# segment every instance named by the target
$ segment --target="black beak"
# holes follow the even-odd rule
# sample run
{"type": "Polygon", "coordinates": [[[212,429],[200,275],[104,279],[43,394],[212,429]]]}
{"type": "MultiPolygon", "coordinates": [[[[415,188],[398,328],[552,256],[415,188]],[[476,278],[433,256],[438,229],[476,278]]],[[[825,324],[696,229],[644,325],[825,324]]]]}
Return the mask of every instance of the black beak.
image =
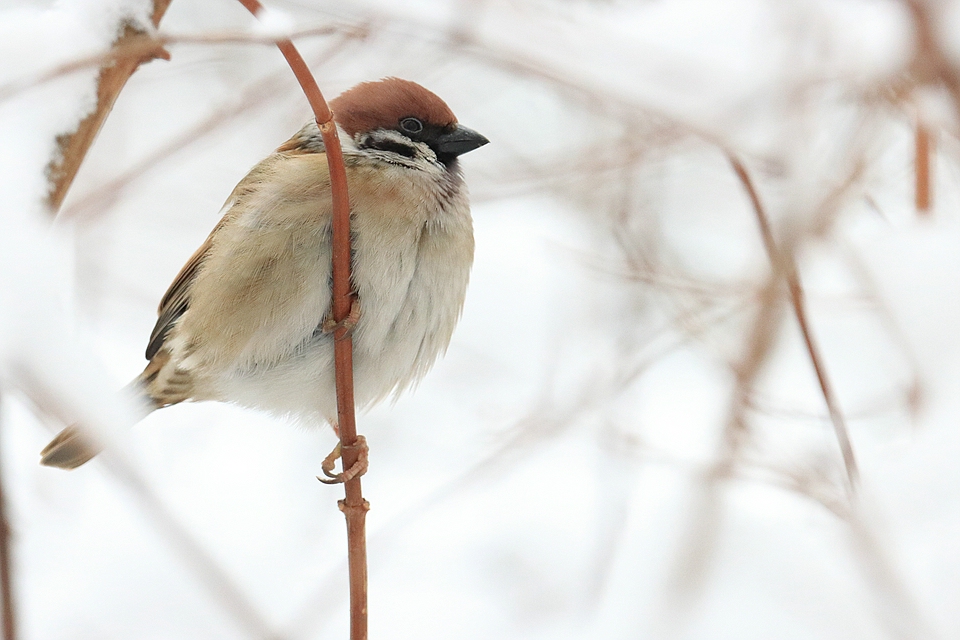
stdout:
{"type": "Polygon", "coordinates": [[[478,148],[486,144],[490,141],[484,136],[479,133],[461,125],[457,125],[453,131],[439,135],[436,140],[433,146],[439,155],[453,158],[478,148]]]}

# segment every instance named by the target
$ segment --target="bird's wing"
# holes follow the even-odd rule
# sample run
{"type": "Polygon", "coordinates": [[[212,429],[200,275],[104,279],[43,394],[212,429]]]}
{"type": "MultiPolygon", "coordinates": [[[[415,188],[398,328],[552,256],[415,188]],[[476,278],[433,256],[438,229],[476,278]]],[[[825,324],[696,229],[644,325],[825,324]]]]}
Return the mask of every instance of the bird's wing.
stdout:
{"type": "Polygon", "coordinates": [[[189,309],[191,287],[196,278],[198,270],[210,251],[214,236],[234,215],[230,214],[234,206],[248,199],[256,192],[257,187],[278,159],[297,155],[314,154],[325,161],[325,156],[322,152],[322,143],[318,145],[308,136],[301,131],[278,148],[277,152],[260,163],[237,185],[223,206],[225,214],[205,241],[189,259],[174,279],[162,298],[158,307],[158,319],[151,333],[145,355],[147,360],[151,360],[162,347],[168,334],[178,320],[189,309]]]}
{"type": "Polygon", "coordinates": [[[148,357],[157,353],[173,328],[191,351],[195,348],[202,361],[230,365],[263,363],[291,352],[314,334],[330,306],[330,195],[325,153],[292,152],[275,153],[255,167],[233,191],[224,218],[176,278],[160,304],[160,316],[148,347],[148,357]]]}
{"type": "Polygon", "coordinates": [[[190,288],[197,274],[198,269],[210,248],[213,236],[224,223],[225,218],[221,220],[213,231],[182,268],[164,294],[158,307],[158,319],[151,333],[145,355],[147,360],[152,360],[163,344],[168,334],[176,322],[185,312],[189,308],[190,288]]]}

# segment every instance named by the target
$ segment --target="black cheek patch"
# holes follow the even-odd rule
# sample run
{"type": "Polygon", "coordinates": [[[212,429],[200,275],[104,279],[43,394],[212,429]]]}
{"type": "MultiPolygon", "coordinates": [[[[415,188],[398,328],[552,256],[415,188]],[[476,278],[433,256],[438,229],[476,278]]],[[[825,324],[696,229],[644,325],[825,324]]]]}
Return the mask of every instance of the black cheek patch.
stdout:
{"type": "Polygon", "coordinates": [[[394,153],[409,158],[414,158],[416,154],[416,149],[412,146],[401,143],[388,140],[369,140],[362,148],[374,149],[394,153]]]}

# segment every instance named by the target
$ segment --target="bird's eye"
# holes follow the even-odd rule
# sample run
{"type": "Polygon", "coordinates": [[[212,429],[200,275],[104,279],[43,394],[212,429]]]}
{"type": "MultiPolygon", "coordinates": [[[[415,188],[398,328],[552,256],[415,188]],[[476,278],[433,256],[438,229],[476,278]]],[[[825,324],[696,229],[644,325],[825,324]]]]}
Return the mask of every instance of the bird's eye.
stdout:
{"type": "Polygon", "coordinates": [[[412,117],[408,117],[400,120],[400,125],[403,130],[409,133],[420,133],[423,129],[423,123],[419,119],[412,117]]]}

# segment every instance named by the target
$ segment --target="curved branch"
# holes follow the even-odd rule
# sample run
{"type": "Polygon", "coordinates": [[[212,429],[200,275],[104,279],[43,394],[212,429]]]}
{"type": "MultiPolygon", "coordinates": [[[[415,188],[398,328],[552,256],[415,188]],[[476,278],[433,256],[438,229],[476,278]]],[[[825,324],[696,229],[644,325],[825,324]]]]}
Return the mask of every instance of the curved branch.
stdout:
{"type": "Polygon", "coordinates": [[[732,154],[728,153],[728,159],[749,197],[760,227],[762,239],[772,268],[775,280],[781,278],[788,284],[789,298],[831,419],[844,462],[849,487],[851,491],[855,491],[859,482],[859,471],[843,413],[839,407],[820,352],[809,325],[806,309],[804,293],[792,255],[783,251],[777,245],[767,215],[751,178],[742,162],[732,154]]]}
{"type": "MultiPolygon", "coordinates": [[[[353,381],[353,346],[349,331],[344,322],[352,306],[352,295],[350,285],[350,211],[345,167],[339,138],[332,114],[317,84],[302,57],[289,39],[277,40],[277,45],[297,78],[312,108],[324,142],[330,176],[333,205],[333,320],[341,326],[334,332],[335,356],[335,372],[338,418],[338,431],[341,443],[343,470],[352,469],[359,459],[360,450],[357,446],[353,381]]],[[[347,522],[350,595],[350,640],[367,640],[367,573],[365,531],[365,516],[369,506],[362,496],[360,477],[355,477],[345,482],[345,499],[339,503],[347,522]]],[[[239,0],[255,17],[263,7],[258,0],[239,0]]]]}
{"type": "MultiPolygon", "coordinates": [[[[157,45],[148,49],[138,56],[126,56],[103,64],[97,82],[97,108],[82,120],[75,131],[57,136],[57,153],[48,165],[46,170],[49,187],[47,204],[52,214],[58,211],[91,145],[113,107],[116,100],[127,81],[141,64],[158,58],[169,59],[169,55],[162,46],[157,45]]],[[[146,34],[141,28],[126,22],[112,49],[117,49],[142,40],[146,34]]],[[[151,21],[156,28],[165,13],[171,0],[154,0],[151,21]]]]}

